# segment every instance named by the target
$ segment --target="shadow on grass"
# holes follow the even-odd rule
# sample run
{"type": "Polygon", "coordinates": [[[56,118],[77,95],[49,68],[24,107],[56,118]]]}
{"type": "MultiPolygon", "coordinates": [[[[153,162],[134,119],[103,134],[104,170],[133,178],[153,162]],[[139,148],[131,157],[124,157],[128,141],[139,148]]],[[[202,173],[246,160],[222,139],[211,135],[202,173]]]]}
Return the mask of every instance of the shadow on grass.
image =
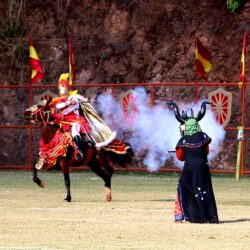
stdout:
{"type": "MultiPolygon", "coordinates": [[[[164,199],[148,200],[136,200],[130,199],[132,200],[125,199],[121,200],[117,199],[115,199],[111,201],[111,203],[118,202],[135,202],[133,203],[139,202],[137,203],[142,202],[173,202],[176,200],[172,199],[164,199]]],[[[101,200],[73,200],[70,202],[84,203],[82,202],[90,203],[97,202],[101,203],[105,203],[105,201],[101,200]]]]}
{"type": "Polygon", "coordinates": [[[173,202],[176,200],[174,199],[156,199],[154,200],[150,200],[148,201],[157,202],[173,202]]]}
{"type": "Polygon", "coordinates": [[[243,219],[230,220],[226,220],[220,221],[220,224],[232,223],[236,223],[241,222],[250,221],[250,218],[241,218],[243,219]]]}

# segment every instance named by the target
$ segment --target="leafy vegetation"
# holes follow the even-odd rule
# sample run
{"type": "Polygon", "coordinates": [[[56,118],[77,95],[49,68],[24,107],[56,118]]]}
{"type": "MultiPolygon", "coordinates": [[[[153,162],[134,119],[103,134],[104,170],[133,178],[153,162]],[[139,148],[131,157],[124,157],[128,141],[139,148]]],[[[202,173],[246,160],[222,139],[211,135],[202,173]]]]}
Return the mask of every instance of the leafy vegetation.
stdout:
{"type": "Polygon", "coordinates": [[[227,9],[231,12],[233,13],[234,12],[240,9],[241,6],[242,8],[243,4],[244,6],[245,0],[227,0],[227,9]]]}
{"type": "Polygon", "coordinates": [[[1,34],[5,37],[12,38],[21,37],[25,35],[25,29],[23,25],[23,24],[12,21],[7,19],[2,22],[2,27],[1,34]]]}
{"type": "Polygon", "coordinates": [[[24,27],[25,19],[26,1],[24,0],[17,1],[15,0],[7,0],[5,3],[5,9],[4,18],[2,22],[1,29],[1,35],[4,37],[11,38],[15,38],[24,36],[26,31],[24,27]]]}

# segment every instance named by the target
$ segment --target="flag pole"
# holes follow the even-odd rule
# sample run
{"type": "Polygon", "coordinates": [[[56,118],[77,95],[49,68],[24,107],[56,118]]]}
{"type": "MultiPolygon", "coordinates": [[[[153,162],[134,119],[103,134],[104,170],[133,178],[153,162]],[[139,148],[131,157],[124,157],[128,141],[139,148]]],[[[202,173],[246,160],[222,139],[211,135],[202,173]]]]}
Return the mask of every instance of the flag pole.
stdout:
{"type": "MultiPolygon", "coordinates": [[[[33,84],[38,81],[42,79],[44,75],[43,67],[42,67],[40,59],[37,52],[33,45],[33,42],[31,37],[29,37],[29,68],[30,72],[29,87],[29,103],[30,107],[32,105],[33,97],[33,84]]],[[[29,161],[30,171],[32,167],[32,127],[30,123],[29,125],[29,153],[29,161]]]]}
{"type": "Polygon", "coordinates": [[[197,75],[196,78],[196,102],[197,104],[199,99],[198,88],[198,84],[197,75]]]}
{"type": "MultiPolygon", "coordinates": [[[[30,172],[32,169],[32,162],[33,160],[32,153],[33,155],[32,150],[33,152],[32,148],[32,144],[33,132],[32,127],[30,122],[29,125],[29,165],[28,163],[30,172]]],[[[32,104],[33,99],[32,92],[32,86],[31,77],[32,71],[30,68],[29,88],[29,106],[33,105],[32,104]]],[[[30,50],[31,41],[32,41],[30,36],[28,42],[29,48],[30,50]]]]}
{"type": "Polygon", "coordinates": [[[238,141],[238,147],[237,154],[236,171],[236,180],[239,181],[240,179],[241,170],[242,166],[242,154],[244,135],[244,128],[243,126],[239,126],[237,127],[238,133],[237,139],[238,141]]]}
{"type": "MultiPolygon", "coordinates": [[[[196,75],[195,80],[196,94],[196,105],[198,102],[198,80],[196,68],[195,69],[196,75]]],[[[195,49],[196,47],[197,39],[197,35],[195,35],[195,49]]],[[[196,54],[195,56],[195,68],[196,66],[196,54]]]]}
{"type": "MultiPolygon", "coordinates": [[[[207,77],[206,76],[206,72],[209,72],[211,69],[212,64],[211,62],[211,58],[210,54],[208,50],[200,41],[197,35],[195,35],[195,70],[197,74],[199,73],[201,78],[206,79],[204,80],[208,83],[207,77]]],[[[198,102],[199,96],[199,86],[197,78],[196,79],[196,102],[198,102]]]]}
{"type": "Polygon", "coordinates": [[[72,85],[74,80],[75,80],[75,74],[74,57],[73,50],[72,39],[72,35],[70,34],[68,41],[68,55],[69,71],[69,81],[70,85],[72,85]]]}
{"type": "MultiPolygon", "coordinates": [[[[33,132],[32,127],[30,122],[29,125],[29,165],[28,163],[30,172],[32,169],[32,160],[33,162],[32,153],[32,140],[33,136],[32,134],[33,132]]],[[[33,105],[32,104],[32,85],[30,81],[29,83],[29,106],[33,105]]]]}
{"type": "Polygon", "coordinates": [[[242,117],[241,126],[237,126],[238,132],[238,137],[237,135],[238,143],[237,157],[236,168],[236,180],[239,181],[240,177],[243,173],[244,161],[244,150],[245,146],[244,139],[245,117],[245,96],[246,86],[245,81],[246,83],[245,72],[246,52],[246,41],[247,37],[246,33],[244,33],[243,44],[241,60],[241,67],[240,78],[241,82],[239,84],[239,88],[241,88],[242,106],[242,117]]]}

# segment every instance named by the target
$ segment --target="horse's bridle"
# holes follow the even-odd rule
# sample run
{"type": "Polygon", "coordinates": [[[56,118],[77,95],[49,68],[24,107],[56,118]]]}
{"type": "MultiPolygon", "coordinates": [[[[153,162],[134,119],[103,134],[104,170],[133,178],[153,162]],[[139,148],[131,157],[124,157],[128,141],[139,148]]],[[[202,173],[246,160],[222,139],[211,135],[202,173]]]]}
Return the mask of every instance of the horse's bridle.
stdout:
{"type": "Polygon", "coordinates": [[[46,106],[39,108],[37,106],[37,110],[33,111],[32,113],[33,119],[36,123],[40,123],[44,125],[49,124],[47,123],[51,123],[51,119],[50,121],[51,115],[51,110],[45,110],[46,106]]]}

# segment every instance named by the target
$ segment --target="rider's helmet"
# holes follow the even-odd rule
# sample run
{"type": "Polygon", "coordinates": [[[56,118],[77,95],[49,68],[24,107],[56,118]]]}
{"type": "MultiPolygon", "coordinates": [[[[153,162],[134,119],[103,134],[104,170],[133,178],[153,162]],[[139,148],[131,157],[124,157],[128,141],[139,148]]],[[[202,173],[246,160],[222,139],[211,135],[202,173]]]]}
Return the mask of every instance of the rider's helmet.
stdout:
{"type": "Polygon", "coordinates": [[[69,82],[69,73],[65,73],[61,74],[59,79],[58,84],[59,95],[62,95],[69,94],[70,90],[71,90],[71,86],[69,82]]]}

